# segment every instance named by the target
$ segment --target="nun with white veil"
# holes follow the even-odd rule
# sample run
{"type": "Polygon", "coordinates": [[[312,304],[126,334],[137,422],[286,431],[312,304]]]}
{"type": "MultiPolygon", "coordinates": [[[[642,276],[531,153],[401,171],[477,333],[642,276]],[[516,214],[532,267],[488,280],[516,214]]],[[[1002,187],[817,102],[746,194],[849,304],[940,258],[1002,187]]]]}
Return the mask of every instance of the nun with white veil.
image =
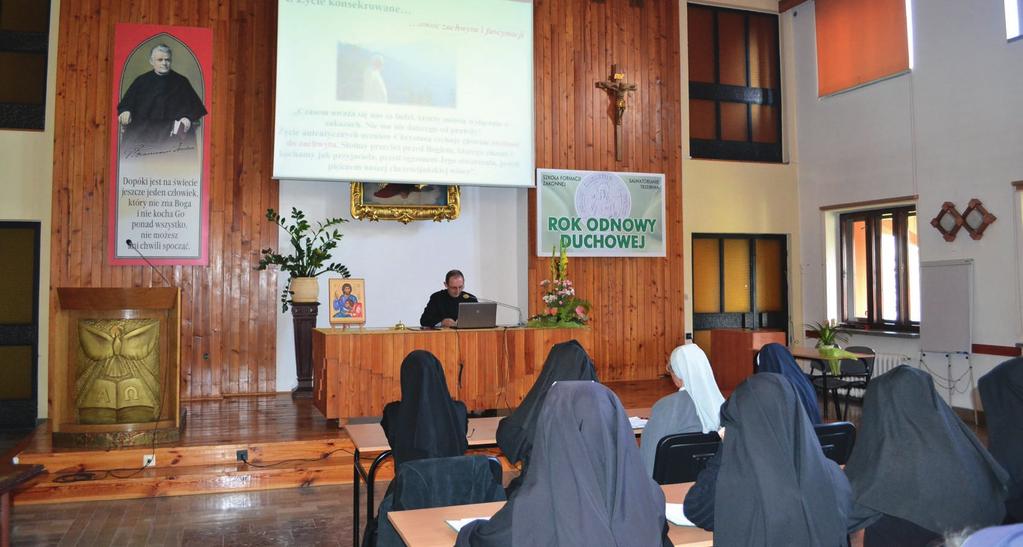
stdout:
{"type": "Polygon", "coordinates": [[[719,429],[720,409],[724,399],[717,385],[707,356],[695,343],[678,346],[671,354],[668,370],[679,391],[662,398],[655,403],[641,438],[641,455],[648,475],[652,476],[657,445],[663,437],[681,433],[704,433],[715,432],[719,429]]]}

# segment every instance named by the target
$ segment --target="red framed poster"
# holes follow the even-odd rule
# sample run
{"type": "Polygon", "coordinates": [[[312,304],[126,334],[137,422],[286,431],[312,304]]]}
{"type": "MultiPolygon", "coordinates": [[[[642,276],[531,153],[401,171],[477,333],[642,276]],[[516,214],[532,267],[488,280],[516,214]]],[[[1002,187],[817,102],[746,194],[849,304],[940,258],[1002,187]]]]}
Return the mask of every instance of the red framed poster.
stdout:
{"type": "Polygon", "coordinates": [[[212,84],[212,30],[204,28],[129,24],[118,24],[115,29],[114,63],[110,131],[110,171],[112,178],[108,187],[108,259],[112,265],[143,265],[143,256],[158,265],[204,265],[208,263],[210,143],[212,84]]]}

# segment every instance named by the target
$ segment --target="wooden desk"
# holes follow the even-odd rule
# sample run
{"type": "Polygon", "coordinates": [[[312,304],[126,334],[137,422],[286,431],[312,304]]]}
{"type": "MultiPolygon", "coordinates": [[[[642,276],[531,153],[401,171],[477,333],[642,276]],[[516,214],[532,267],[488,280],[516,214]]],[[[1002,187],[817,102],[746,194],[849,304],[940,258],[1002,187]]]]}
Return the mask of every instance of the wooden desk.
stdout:
{"type": "Polygon", "coordinates": [[[517,407],[534,382],[553,344],[576,339],[587,349],[591,347],[591,331],[587,328],[565,329],[515,328],[463,330],[417,330],[321,328],[313,330],[313,391],[315,404],[328,420],[380,415],[386,403],[400,398],[400,365],[406,355],[416,349],[428,350],[436,356],[443,366],[450,393],[473,410],[517,407]]]}
{"type": "MultiPolygon", "coordinates": [[[[490,517],[504,506],[505,502],[486,503],[404,511],[390,511],[388,517],[401,538],[408,547],[450,547],[454,545],[458,534],[444,521],[474,517],[490,517]]],[[[713,545],[713,533],[694,527],[680,527],[669,523],[669,538],[674,546],[707,547],[713,545]]],[[[666,502],[681,504],[692,483],[661,486],[666,502]]]]}
{"type": "Polygon", "coordinates": [[[754,373],[753,359],[757,352],[767,343],[779,343],[783,345],[787,343],[785,331],[766,329],[713,329],[711,333],[712,367],[716,381],[724,396],[728,397],[741,382],[754,373]]]}

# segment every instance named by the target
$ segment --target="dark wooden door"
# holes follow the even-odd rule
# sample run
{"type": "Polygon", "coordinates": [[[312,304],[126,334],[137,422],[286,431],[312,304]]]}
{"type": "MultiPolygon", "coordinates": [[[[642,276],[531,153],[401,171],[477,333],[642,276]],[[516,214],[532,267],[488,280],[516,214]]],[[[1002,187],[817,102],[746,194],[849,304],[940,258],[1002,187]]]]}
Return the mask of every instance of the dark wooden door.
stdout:
{"type": "Polygon", "coordinates": [[[0,429],[19,429],[30,428],[36,425],[37,411],[38,345],[39,323],[38,307],[39,297],[39,272],[40,222],[0,222],[0,380],[0,429]]]}
{"type": "Polygon", "coordinates": [[[788,330],[787,236],[758,234],[693,234],[692,260],[694,341],[710,355],[710,330],[722,328],[772,329],[788,330]]]}

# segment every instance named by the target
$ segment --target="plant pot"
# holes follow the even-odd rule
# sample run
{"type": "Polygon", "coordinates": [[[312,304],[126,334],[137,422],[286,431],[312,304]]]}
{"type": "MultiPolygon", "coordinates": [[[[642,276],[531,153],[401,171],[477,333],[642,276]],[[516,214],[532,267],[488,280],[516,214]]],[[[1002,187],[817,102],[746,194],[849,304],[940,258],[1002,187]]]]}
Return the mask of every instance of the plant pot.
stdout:
{"type": "Polygon", "coordinates": [[[306,303],[317,302],[319,291],[317,278],[313,277],[297,277],[291,279],[290,290],[293,291],[291,302],[306,303]]]}

